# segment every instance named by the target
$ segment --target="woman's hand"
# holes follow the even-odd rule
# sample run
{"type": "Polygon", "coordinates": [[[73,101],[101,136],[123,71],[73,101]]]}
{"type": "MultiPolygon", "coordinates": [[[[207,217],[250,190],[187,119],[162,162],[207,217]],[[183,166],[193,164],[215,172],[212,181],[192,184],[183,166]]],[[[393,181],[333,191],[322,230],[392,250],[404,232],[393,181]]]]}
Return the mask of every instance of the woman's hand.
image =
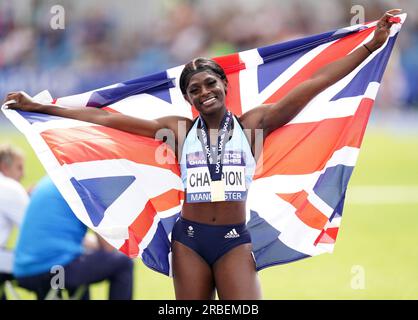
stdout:
{"type": "Polygon", "coordinates": [[[292,119],[318,94],[346,76],[361,64],[370,55],[369,51],[373,51],[381,47],[386,41],[390,33],[390,28],[394,23],[398,23],[397,19],[393,19],[395,14],[399,14],[401,9],[393,9],[386,12],[382,18],[378,21],[376,30],[373,39],[366,44],[367,50],[362,46],[358,48],[349,54],[322,67],[318,70],[308,79],[302,82],[294,88],[283,98],[271,106],[256,108],[243,115],[240,119],[244,122],[244,127],[251,128],[260,128],[264,129],[264,137],[273,131],[287,123],[292,119]]]}
{"type": "Polygon", "coordinates": [[[22,92],[12,92],[8,94],[7,94],[6,98],[3,103],[13,100],[16,102],[12,103],[8,103],[6,108],[25,111],[33,112],[36,112],[39,108],[40,105],[34,101],[31,97],[24,92],[20,91],[22,92]]]}
{"type": "Polygon", "coordinates": [[[377,27],[374,36],[372,40],[366,44],[369,49],[373,51],[374,51],[381,47],[386,41],[390,33],[390,29],[392,25],[397,22],[392,21],[392,18],[397,14],[401,13],[402,9],[394,9],[387,11],[380,19],[377,24],[377,27]]]}

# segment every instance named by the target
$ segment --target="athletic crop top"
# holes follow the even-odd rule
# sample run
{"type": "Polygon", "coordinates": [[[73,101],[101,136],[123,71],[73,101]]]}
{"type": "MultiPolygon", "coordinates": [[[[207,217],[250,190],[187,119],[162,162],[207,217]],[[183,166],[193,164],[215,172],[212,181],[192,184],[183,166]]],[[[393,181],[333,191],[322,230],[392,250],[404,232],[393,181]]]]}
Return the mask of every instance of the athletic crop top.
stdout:
{"type": "MultiPolygon", "coordinates": [[[[256,163],[247,139],[238,120],[233,115],[233,129],[232,136],[226,144],[223,160],[223,165],[222,178],[225,188],[225,201],[245,201],[249,187],[252,181],[256,163]]],[[[207,165],[206,155],[203,151],[202,146],[197,134],[197,129],[199,120],[196,120],[187,135],[183,147],[180,165],[182,182],[187,192],[187,198],[184,200],[188,203],[201,202],[211,202],[210,174],[207,165]]]]}

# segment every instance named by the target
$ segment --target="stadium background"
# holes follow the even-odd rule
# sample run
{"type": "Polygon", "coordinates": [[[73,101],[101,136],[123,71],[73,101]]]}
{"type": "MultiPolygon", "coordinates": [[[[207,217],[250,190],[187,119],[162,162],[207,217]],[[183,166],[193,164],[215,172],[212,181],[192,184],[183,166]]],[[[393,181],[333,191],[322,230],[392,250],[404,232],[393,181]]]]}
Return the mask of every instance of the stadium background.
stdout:
{"type": "MultiPolygon", "coordinates": [[[[77,93],[155,72],[184,63],[197,56],[216,56],[331,30],[349,25],[355,14],[350,11],[356,5],[363,5],[366,21],[378,19],[387,9],[400,7],[409,15],[397,42],[385,74],[364,140],[357,165],[348,187],[344,216],[334,253],[266,269],[260,272],[264,299],[418,299],[418,250],[416,246],[418,237],[418,19],[416,15],[418,2],[413,0],[386,1],[304,0],[299,1],[257,0],[145,1],[125,0],[117,2],[108,0],[65,1],[33,0],[1,0],[0,5],[0,94],[3,98],[8,91],[23,90],[32,95],[47,88],[55,97],[77,93]],[[65,29],[53,30],[50,25],[52,16],[51,7],[58,4],[65,9],[65,29]]],[[[174,299],[172,280],[148,269],[136,259],[134,293],[134,299],[174,299]]],[[[23,148],[26,154],[26,174],[23,184],[29,189],[44,175],[45,171],[22,135],[0,114],[0,143],[8,142],[23,148]]],[[[104,282],[92,286],[92,299],[105,299],[108,283],[104,282]]],[[[22,289],[17,289],[24,299],[34,299],[34,295],[22,289]]],[[[16,232],[8,244],[12,247],[16,237],[16,232]]]]}

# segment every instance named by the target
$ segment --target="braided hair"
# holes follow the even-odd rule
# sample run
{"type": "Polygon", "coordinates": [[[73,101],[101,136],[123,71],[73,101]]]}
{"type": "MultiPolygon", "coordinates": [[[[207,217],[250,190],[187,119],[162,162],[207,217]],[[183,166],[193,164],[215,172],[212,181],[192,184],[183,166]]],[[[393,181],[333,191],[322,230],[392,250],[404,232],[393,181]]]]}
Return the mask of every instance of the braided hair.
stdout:
{"type": "Polygon", "coordinates": [[[205,71],[213,74],[218,77],[222,80],[228,83],[228,81],[224,70],[218,63],[213,60],[207,58],[199,57],[186,64],[181,74],[180,79],[180,87],[181,91],[185,96],[187,87],[192,76],[197,73],[205,71]]]}

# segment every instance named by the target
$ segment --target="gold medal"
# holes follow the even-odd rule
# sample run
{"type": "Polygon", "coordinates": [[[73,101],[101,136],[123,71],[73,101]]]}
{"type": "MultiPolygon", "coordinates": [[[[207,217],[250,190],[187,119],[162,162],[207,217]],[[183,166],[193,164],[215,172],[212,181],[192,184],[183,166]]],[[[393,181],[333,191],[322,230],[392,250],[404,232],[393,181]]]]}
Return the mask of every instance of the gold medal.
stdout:
{"type": "Polygon", "coordinates": [[[225,188],[223,180],[219,180],[217,181],[211,181],[211,200],[212,202],[225,201],[225,188]]]}

